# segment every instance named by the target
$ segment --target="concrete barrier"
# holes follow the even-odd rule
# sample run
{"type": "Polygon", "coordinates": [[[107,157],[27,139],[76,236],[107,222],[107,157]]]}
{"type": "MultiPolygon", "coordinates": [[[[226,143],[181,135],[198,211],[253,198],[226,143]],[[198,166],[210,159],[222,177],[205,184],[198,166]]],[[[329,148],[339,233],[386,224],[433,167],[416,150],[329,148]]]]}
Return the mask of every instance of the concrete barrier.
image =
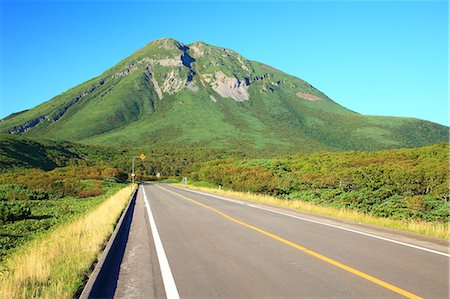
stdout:
{"type": "Polygon", "coordinates": [[[117,278],[127,241],[134,210],[134,207],[139,186],[133,191],[131,198],[126,208],[122,214],[108,243],[93,271],[79,298],[83,299],[94,298],[112,298],[116,287],[117,278]]]}

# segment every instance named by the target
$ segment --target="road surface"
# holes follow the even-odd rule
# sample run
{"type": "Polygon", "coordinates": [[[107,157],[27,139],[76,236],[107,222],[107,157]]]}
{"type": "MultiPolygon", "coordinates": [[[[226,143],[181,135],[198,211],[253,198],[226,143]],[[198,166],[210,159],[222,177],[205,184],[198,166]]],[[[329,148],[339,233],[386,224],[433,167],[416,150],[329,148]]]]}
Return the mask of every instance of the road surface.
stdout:
{"type": "Polygon", "coordinates": [[[119,272],[116,278],[114,296],[118,298],[153,298],[157,297],[186,298],[416,298],[449,298],[449,257],[447,253],[447,244],[432,242],[425,238],[415,240],[408,236],[382,231],[378,232],[369,228],[281,209],[226,200],[163,184],[146,185],[140,187],[135,205],[130,231],[119,272]]]}

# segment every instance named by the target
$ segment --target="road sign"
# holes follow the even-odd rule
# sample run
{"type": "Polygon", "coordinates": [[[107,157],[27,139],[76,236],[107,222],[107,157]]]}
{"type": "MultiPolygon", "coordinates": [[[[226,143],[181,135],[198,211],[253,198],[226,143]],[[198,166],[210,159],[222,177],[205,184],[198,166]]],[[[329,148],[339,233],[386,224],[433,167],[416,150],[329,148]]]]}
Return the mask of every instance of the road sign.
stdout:
{"type": "Polygon", "coordinates": [[[144,160],[146,157],[144,153],[143,153],[139,156],[141,160],[144,160]]]}

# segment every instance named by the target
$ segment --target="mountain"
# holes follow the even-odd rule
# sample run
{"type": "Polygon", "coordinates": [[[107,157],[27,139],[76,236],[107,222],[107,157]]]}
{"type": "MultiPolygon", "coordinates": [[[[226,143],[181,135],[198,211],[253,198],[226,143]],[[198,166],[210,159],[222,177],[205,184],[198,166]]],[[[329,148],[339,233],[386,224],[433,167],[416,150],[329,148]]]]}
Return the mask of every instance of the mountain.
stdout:
{"type": "Polygon", "coordinates": [[[201,42],[185,45],[173,39],[159,39],[148,44],[100,75],[73,88],[32,109],[11,115],[0,121],[0,133],[15,134],[27,136],[80,142],[86,144],[184,147],[188,146],[273,151],[370,150],[423,146],[449,140],[448,127],[422,120],[409,118],[368,116],[358,114],[339,105],[308,83],[265,64],[249,60],[231,50],[217,47],[201,42]]]}

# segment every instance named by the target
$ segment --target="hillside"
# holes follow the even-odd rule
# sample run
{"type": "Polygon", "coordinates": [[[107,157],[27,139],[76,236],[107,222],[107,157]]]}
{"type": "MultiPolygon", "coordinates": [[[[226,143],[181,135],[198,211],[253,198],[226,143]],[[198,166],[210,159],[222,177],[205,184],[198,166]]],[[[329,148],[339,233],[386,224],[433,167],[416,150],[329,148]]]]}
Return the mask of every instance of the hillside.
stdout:
{"type": "Polygon", "coordinates": [[[104,164],[111,163],[126,151],[113,148],[97,146],[90,146],[64,141],[56,141],[32,138],[26,138],[19,136],[0,134],[0,171],[11,170],[15,168],[36,168],[48,171],[60,167],[80,165],[81,166],[86,166],[94,164],[104,164]]]}
{"type": "Polygon", "coordinates": [[[353,150],[373,150],[423,146],[449,140],[448,127],[418,119],[391,117],[364,116],[344,108],[308,83],[261,63],[248,60],[232,50],[212,46],[202,42],[185,45],[172,39],[159,39],[148,44],[102,74],[75,87],[32,109],[9,116],[0,122],[0,133],[65,140],[97,145],[123,145],[185,147],[208,147],[230,149],[286,152],[299,151],[303,152],[353,150]]]}
{"type": "Polygon", "coordinates": [[[171,176],[179,176],[194,164],[213,160],[231,158],[244,158],[248,157],[245,153],[221,149],[205,148],[170,148],[152,147],[124,148],[93,145],[86,145],[64,141],[56,141],[0,134],[0,173],[12,173],[28,169],[38,169],[47,171],[63,167],[94,167],[107,168],[114,167],[126,174],[130,173],[132,157],[138,156],[142,153],[146,154],[145,161],[136,160],[136,172],[138,176],[144,175],[149,178],[160,172],[164,177],[171,176]]]}

